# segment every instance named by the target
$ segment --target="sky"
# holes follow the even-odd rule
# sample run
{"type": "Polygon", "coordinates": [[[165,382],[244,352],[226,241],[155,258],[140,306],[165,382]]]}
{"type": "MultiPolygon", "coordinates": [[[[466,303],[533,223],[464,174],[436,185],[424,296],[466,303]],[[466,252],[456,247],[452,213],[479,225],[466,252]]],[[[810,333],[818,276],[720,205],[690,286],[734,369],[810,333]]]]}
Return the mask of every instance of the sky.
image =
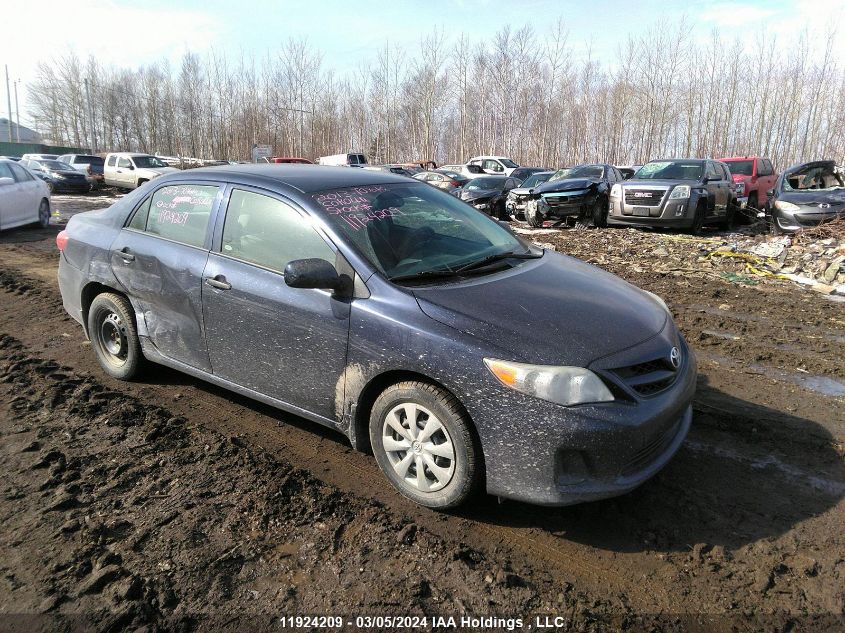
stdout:
{"type": "MultiPolygon", "coordinates": [[[[377,52],[387,42],[412,48],[422,37],[439,28],[452,41],[464,32],[471,41],[481,41],[508,25],[517,29],[527,24],[543,35],[559,18],[563,20],[575,52],[612,65],[618,44],[630,34],[641,32],[662,21],[670,29],[684,16],[702,42],[714,27],[725,37],[746,37],[750,43],[760,33],[788,42],[805,28],[813,41],[821,41],[828,28],[835,27],[845,11],[845,0],[702,0],[694,3],[652,0],[601,0],[574,2],[570,0],[275,0],[181,0],[69,0],[0,0],[0,10],[5,18],[0,25],[0,63],[8,65],[11,80],[20,79],[19,92],[22,125],[27,121],[25,84],[34,79],[37,64],[72,49],[84,59],[92,54],[105,64],[136,68],[165,58],[176,64],[185,52],[262,56],[274,53],[289,37],[304,38],[324,55],[324,67],[348,74],[374,60],[377,52]]],[[[8,117],[5,84],[1,88],[0,116],[8,117]]],[[[845,62],[845,45],[840,47],[845,62]]]]}

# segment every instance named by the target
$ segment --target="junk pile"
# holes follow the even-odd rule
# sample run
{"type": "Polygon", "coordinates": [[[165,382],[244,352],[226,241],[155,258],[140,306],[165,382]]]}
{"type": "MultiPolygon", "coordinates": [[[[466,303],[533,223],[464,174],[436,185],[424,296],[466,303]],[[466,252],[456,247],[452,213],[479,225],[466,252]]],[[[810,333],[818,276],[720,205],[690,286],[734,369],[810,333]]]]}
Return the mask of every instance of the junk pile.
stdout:
{"type": "Polygon", "coordinates": [[[537,230],[515,227],[514,231],[544,247],[551,247],[619,274],[651,272],[676,276],[706,276],[744,285],[755,286],[765,282],[794,283],[841,301],[845,301],[845,219],[792,235],[769,235],[762,224],[732,233],[716,233],[712,237],[681,235],[632,229],[594,230],[541,229],[537,230]]]}

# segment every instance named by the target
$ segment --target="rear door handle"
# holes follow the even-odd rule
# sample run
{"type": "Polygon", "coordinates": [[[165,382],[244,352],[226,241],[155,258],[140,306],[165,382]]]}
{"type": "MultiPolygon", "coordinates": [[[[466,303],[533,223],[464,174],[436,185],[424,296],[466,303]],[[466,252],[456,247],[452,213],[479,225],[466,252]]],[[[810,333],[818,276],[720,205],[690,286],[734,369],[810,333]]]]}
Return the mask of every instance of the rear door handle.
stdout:
{"type": "Polygon", "coordinates": [[[135,260],[135,255],[130,252],[128,248],[125,248],[117,252],[117,254],[126,264],[135,260]]]}
{"type": "Polygon", "coordinates": [[[215,277],[206,278],[205,283],[209,286],[217,289],[224,290],[228,290],[232,288],[232,284],[228,283],[223,275],[218,275],[215,277]]]}

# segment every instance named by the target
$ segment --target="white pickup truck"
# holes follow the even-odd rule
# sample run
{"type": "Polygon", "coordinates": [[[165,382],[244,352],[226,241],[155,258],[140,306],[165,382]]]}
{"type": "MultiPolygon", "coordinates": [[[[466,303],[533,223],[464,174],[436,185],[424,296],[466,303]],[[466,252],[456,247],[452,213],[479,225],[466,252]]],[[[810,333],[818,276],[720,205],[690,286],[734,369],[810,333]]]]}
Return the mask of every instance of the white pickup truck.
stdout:
{"type": "Polygon", "coordinates": [[[106,157],[104,171],[104,178],[105,184],[121,189],[130,190],[137,188],[146,182],[166,173],[176,172],[180,170],[168,166],[160,159],[152,155],[141,153],[120,152],[118,153],[109,153],[106,157]]]}

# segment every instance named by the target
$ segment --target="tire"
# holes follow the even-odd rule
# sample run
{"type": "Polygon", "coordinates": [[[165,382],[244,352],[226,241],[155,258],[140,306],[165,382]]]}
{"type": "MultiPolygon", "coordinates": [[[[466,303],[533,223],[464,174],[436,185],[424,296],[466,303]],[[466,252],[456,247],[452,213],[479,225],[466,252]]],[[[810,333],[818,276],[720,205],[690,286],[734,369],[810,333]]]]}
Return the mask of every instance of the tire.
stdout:
{"type": "Polygon", "coordinates": [[[779,235],[783,234],[783,231],[778,224],[775,216],[771,213],[769,213],[766,218],[767,223],[769,232],[773,235],[779,235]]]}
{"type": "Polygon", "coordinates": [[[491,214],[495,219],[507,221],[511,219],[507,212],[504,202],[498,202],[495,206],[491,214]]]}
{"type": "Polygon", "coordinates": [[[39,215],[37,223],[41,228],[48,228],[50,221],[50,207],[49,203],[46,198],[41,200],[39,207],[39,215]]]}
{"type": "Polygon", "coordinates": [[[701,201],[697,204],[692,226],[689,231],[694,235],[701,235],[704,224],[704,218],[706,210],[706,201],[701,201]]]}
{"type": "Polygon", "coordinates": [[[526,204],[524,212],[525,219],[528,225],[535,228],[542,228],[544,221],[544,219],[538,210],[538,205],[536,200],[529,200],[526,204]]]}
{"type": "Polygon", "coordinates": [[[720,227],[724,230],[730,230],[734,228],[736,223],[736,217],[737,207],[734,201],[732,199],[728,204],[725,217],[720,223],[720,227]]]}
{"type": "Polygon", "coordinates": [[[755,213],[759,211],[758,204],[758,197],[756,192],[751,192],[748,197],[747,208],[749,209],[753,209],[755,213]]]}
{"type": "Polygon", "coordinates": [[[88,330],[92,346],[101,366],[108,375],[121,380],[131,380],[139,374],[143,364],[143,357],[137,332],[134,313],[128,301],[122,296],[112,293],[104,293],[96,296],[90,307],[88,315],[88,330]]]}
{"type": "Polygon", "coordinates": [[[457,398],[437,386],[419,381],[406,381],[391,386],[379,395],[372,408],[369,427],[371,444],[377,463],[390,482],[402,495],[423,506],[440,510],[457,507],[466,501],[479,487],[483,472],[481,452],[473,433],[471,422],[457,398]],[[422,433],[429,434],[421,443],[418,439],[422,433]],[[427,427],[432,424],[436,425],[433,432],[427,427]],[[412,415],[414,420],[413,426],[408,422],[412,415]]]}
{"type": "Polygon", "coordinates": [[[608,200],[602,197],[597,200],[594,206],[593,213],[593,224],[598,228],[607,228],[608,200]]]}

